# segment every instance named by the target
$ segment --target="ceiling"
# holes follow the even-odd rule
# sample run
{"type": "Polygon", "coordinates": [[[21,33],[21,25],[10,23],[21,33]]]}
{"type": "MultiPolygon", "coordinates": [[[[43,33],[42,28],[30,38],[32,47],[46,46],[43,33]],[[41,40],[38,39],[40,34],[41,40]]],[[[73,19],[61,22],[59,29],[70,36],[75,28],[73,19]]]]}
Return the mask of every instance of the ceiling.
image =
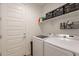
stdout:
{"type": "Polygon", "coordinates": [[[24,3],[25,5],[29,4],[27,5],[32,5],[40,7],[42,7],[47,3],[24,3]]]}

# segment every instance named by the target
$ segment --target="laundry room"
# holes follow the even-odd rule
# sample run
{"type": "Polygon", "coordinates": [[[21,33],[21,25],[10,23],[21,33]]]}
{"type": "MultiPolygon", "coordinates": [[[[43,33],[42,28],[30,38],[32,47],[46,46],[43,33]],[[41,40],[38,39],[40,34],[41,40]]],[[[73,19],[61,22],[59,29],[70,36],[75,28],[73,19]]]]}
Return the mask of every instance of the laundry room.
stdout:
{"type": "Polygon", "coordinates": [[[75,3],[75,2],[73,3],[0,3],[0,56],[79,56],[79,40],[78,42],[79,38],[79,3],[75,3]]]}

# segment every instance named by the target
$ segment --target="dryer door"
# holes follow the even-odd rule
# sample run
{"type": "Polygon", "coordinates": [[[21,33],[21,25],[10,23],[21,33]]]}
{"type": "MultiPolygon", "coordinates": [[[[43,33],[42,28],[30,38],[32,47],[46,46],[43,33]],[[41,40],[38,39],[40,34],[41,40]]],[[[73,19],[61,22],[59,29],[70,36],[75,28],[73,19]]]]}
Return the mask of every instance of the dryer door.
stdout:
{"type": "Polygon", "coordinates": [[[44,55],[47,56],[73,56],[72,52],[62,49],[50,44],[45,42],[44,45],[44,55]]]}

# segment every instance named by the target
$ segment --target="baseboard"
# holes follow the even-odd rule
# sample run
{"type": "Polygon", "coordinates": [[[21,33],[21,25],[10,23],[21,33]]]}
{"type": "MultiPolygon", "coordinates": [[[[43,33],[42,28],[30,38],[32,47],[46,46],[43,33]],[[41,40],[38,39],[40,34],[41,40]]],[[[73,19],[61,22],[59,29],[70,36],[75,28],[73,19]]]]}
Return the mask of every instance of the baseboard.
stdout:
{"type": "Polygon", "coordinates": [[[31,56],[31,55],[30,51],[29,53],[27,53],[23,56],[31,56]]]}

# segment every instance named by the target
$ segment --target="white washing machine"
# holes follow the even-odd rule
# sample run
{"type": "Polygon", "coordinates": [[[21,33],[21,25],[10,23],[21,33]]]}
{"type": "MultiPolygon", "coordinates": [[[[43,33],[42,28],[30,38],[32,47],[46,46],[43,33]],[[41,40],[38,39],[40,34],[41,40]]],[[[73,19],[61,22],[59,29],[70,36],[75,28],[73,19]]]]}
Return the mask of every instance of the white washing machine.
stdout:
{"type": "Polygon", "coordinates": [[[49,36],[38,35],[40,36],[33,36],[32,43],[33,41],[33,56],[43,56],[44,54],[44,42],[43,44],[44,40],[49,36]]]}
{"type": "Polygon", "coordinates": [[[55,38],[51,37],[53,38],[48,38],[48,39],[44,41],[44,56],[73,56],[73,53],[71,51],[64,49],[62,48],[64,47],[61,47],[57,46],[61,43],[65,43],[62,41],[64,38],[59,38],[53,37],[55,38]],[[60,39],[61,39],[61,40],[60,41],[60,39]]]}

